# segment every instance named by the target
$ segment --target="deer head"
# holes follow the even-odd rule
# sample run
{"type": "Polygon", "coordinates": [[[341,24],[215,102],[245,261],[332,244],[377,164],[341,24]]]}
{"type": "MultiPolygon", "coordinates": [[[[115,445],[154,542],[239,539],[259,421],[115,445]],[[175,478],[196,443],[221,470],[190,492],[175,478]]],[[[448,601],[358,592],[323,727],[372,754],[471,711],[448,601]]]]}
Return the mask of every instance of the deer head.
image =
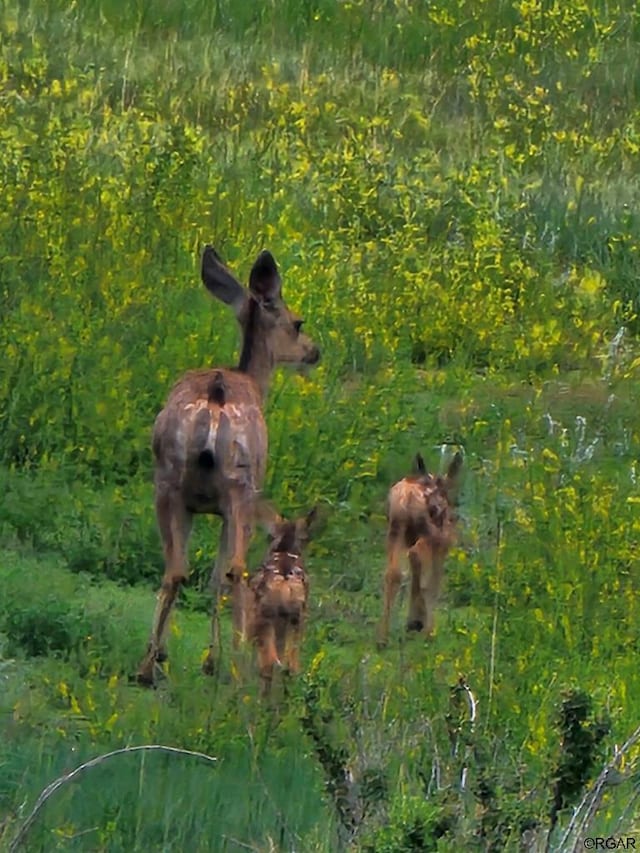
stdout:
{"type": "Polygon", "coordinates": [[[310,538],[310,532],[317,518],[317,508],[314,507],[310,512],[294,521],[289,521],[278,516],[272,519],[267,526],[269,540],[268,554],[281,553],[302,554],[310,538]]]}
{"type": "Polygon", "coordinates": [[[307,335],[302,332],[303,320],[288,308],[282,297],[282,284],[276,263],[270,252],[262,250],[251,269],[248,288],[243,287],[222,262],[216,252],[210,245],[204,248],[202,260],[202,280],[210,293],[233,309],[242,331],[243,343],[239,369],[253,377],[264,392],[271,372],[276,365],[289,365],[295,367],[316,364],[320,358],[320,350],[307,335]]]}

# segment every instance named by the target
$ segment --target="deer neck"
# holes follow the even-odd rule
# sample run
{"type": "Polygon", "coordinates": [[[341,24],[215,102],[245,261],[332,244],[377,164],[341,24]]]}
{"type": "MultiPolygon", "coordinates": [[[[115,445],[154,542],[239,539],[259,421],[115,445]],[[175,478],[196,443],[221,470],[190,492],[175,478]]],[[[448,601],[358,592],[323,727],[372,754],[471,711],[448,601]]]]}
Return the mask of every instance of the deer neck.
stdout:
{"type": "Polygon", "coordinates": [[[266,346],[254,346],[250,356],[246,362],[241,361],[239,369],[251,378],[258,388],[262,399],[264,402],[268,393],[271,378],[274,368],[272,356],[269,350],[266,346]]]}
{"type": "Polygon", "coordinates": [[[243,344],[238,369],[250,377],[258,387],[262,400],[266,398],[275,364],[272,352],[265,337],[261,332],[259,318],[260,307],[256,301],[252,300],[249,306],[249,312],[243,336],[243,344]]]}

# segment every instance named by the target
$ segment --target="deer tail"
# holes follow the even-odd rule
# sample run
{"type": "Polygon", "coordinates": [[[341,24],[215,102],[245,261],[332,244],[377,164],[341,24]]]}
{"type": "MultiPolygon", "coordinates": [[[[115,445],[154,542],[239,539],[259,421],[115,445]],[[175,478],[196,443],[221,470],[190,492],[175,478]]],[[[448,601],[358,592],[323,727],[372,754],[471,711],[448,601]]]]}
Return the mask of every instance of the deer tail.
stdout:
{"type": "Polygon", "coordinates": [[[189,458],[194,465],[200,469],[214,469],[216,455],[210,444],[211,418],[210,410],[206,407],[203,407],[197,412],[193,424],[189,444],[189,458]]]}
{"type": "Polygon", "coordinates": [[[214,451],[216,458],[221,459],[229,458],[232,451],[233,443],[233,438],[230,419],[224,411],[225,410],[221,410],[219,416],[215,440],[214,451]]]}

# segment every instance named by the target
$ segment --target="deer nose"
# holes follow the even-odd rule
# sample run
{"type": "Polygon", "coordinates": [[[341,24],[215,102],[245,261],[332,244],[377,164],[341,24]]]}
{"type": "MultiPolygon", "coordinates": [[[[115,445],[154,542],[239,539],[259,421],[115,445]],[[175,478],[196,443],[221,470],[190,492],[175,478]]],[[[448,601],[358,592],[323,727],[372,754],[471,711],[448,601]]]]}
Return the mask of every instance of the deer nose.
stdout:
{"type": "Polygon", "coordinates": [[[314,365],[319,362],[321,357],[319,348],[315,345],[311,347],[304,360],[306,364],[314,365]]]}

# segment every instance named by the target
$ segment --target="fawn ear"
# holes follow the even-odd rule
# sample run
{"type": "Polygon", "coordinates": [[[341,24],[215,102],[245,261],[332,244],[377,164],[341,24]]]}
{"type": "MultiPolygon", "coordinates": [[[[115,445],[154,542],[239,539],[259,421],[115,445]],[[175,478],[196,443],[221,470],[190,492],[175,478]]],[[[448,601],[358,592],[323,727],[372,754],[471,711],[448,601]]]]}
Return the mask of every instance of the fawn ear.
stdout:
{"type": "Polygon", "coordinates": [[[417,473],[424,476],[427,472],[426,466],[422,455],[418,452],[415,457],[414,461],[414,465],[417,473]]]}
{"type": "Polygon", "coordinates": [[[457,451],[455,454],[448,467],[445,481],[447,491],[451,498],[456,498],[459,490],[462,478],[463,456],[461,452],[457,451]]]}
{"type": "Polygon", "coordinates": [[[255,500],[254,509],[254,516],[256,523],[265,529],[271,538],[275,536],[277,525],[281,524],[283,520],[271,502],[261,497],[255,500]]]}
{"type": "Polygon", "coordinates": [[[296,535],[299,541],[304,542],[308,541],[312,531],[316,531],[322,520],[320,510],[318,506],[314,506],[307,514],[296,520],[296,535]]]}
{"type": "Polygon", "coordinates": [[[246,297],[246,290],[237,280],[222,262],[221,258],[213,247],[208,245],[204,249],[202,257],[201,270],[202,281],[211,294],[226,304],[230,305],[237,315],[243,307],[246,297]]]}
{"type": "Polygon", "coordinates": [[[249,288],[254,295],[262,299],[269,301],[276,299],[280,296],[281,288],[281,280],[275,260],[270,252],[265,250],[260,253],[251,270],[249,281],[249,288]]]}
{"type": "Polygon", "coordinates": [[[319,510],[317,506],[314,506],[304,517],[304,522],[307,530],[311,530],[319,519],[319,510]]]}

